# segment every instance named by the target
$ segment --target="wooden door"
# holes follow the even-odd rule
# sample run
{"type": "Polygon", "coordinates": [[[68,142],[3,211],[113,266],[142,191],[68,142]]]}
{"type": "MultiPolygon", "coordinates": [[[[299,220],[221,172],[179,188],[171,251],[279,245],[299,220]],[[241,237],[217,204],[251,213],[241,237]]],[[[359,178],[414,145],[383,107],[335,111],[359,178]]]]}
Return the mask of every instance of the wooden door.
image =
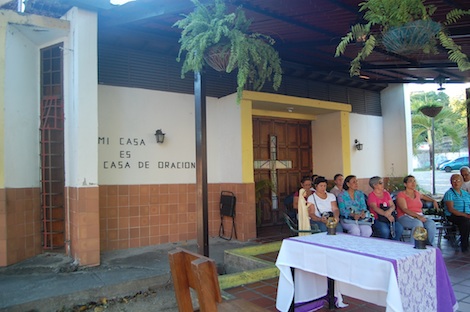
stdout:
{"type": "MultiPolygon", "coordinates": [[[[253,117],[253,142],[254,160],[268,160],[272,159],[271,151],[271,137],[276,136],[276,156],[277,160],[286,161],[291,161],[291,168],[281,169],[276,169],[277,185],[277,198],[278,208],[274,207],[270,192],[266,189],[262,194],[261,199],[259,203],[258,226],[268,226],[282,223],[282,213],[285,209],[284,204],[284,198],[291,193],[298,190],[302,176],[308,175],[312,174],[311,121],[276,118],[258,117],[253,117]]],[[[267,180],[271,180],[271,169],[255,169],[254,176],[256,182],[267,180]]]]}

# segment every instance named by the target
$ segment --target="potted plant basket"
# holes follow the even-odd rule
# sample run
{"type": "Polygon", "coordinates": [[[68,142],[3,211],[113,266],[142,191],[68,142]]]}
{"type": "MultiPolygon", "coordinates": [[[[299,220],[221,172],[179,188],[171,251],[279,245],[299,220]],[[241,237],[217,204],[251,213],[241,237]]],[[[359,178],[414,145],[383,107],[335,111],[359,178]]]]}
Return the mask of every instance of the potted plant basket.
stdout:
{"type": "Polygon", "coordinates": [[[427,53],[437,53],[437,43],[448,51],[448,59],[456,63],[461,71],[470,70],[470,63],[468,57],[462,52],[460,47],[447,35],[446,26],[456,21],[465,15],[470,15],[470,10],[454,9],[447,13],[446,20],[441,22],[432,20],[432,16],[436,9],[435,5],[425,5],[425,0],[367,0],[359,4],[359,12],[364,12],[364,19],[366,23],[353,25],[350,31],[341,40],[336,49],[335,57],[344,54],[348,45],[353,42],[360,44],[362,48],[351,62],[350,71],[351,76],[360,75],[361,64],[373,51],[375,47],[380,46],[392,53],[404,55],[422,52],[427,53]]]}
{"type": "Polygon", "coordinates": [[[203,4],[198,0],[191,0],[196,8],[173,25],[183,30],[179,41],[181,45],[177,60],[180,61],[183,56],[182,77],[189,71],[201,71],[205,63],[219,71],[231,72],[237,69],[237,102],[241,99],[243,88],[248,81],[254,90],[260,90],[266,81],[272,81],[275,91],[280,86],[282,77],[281,61],[277,51],[273,47],[275,41],[269,36],[263,34],[250,32],[251,21],[247,19],[243,10],[240,6],[233,12],[228,12],[224,0],[215,0],[209,4],[203,4]]]}

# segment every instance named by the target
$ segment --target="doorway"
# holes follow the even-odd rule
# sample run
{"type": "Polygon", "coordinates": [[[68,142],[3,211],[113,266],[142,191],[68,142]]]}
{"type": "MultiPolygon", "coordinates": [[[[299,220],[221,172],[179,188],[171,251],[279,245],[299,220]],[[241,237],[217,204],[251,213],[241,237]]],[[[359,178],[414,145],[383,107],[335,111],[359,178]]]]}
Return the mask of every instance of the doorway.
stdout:
{"type": "Polygon", "coordinates": [[[261,189],[257,201],[257,227],[260,228],[279,225],[283,224],[282,214],[285,210],[284,199],[299,188],[301,177],[307,175],[312,175],[312,170],[311,121],[282,118],[254,116],[252,120],[253,124],[253,154],[255,163],[254,176],[255,185],[264,185],[269,184],[275,188],[274,194],[267,188],[261,189]],[[259,165],[265,163],[266,166],[259,165]]]}

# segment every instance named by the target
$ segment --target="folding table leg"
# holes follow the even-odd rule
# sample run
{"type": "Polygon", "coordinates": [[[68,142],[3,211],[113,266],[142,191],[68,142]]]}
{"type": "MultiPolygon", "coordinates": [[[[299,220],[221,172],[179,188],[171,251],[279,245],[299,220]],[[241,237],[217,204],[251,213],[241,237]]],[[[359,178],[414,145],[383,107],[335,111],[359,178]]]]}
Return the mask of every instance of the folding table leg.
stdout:
{"type": "Polygon", "coordinates": [[[334,291],[335,293],[334,287],[335,289],[334,282],[336,282],[332,279],[328,277],[327,279],[328,283],[328,306],[330,310],[336,309],[335,308],[335,298],[334,291]]]}

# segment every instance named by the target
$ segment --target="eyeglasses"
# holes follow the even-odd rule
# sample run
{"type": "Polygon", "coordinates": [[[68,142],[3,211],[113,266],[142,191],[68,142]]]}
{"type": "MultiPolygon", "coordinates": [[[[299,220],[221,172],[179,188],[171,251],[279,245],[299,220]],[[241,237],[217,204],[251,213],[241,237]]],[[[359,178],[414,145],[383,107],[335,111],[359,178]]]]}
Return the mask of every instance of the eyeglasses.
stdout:
{"type": "Polygon", "coordinates": [[[456,180],[451,180],[452,183],[461,182],[463,181],[459,179],[456,180]]]}
{"type": "Polygon", "coordinates": [[[378,184],[384,184],[384,182],[383,181],[379,181],[378,184]]]}

